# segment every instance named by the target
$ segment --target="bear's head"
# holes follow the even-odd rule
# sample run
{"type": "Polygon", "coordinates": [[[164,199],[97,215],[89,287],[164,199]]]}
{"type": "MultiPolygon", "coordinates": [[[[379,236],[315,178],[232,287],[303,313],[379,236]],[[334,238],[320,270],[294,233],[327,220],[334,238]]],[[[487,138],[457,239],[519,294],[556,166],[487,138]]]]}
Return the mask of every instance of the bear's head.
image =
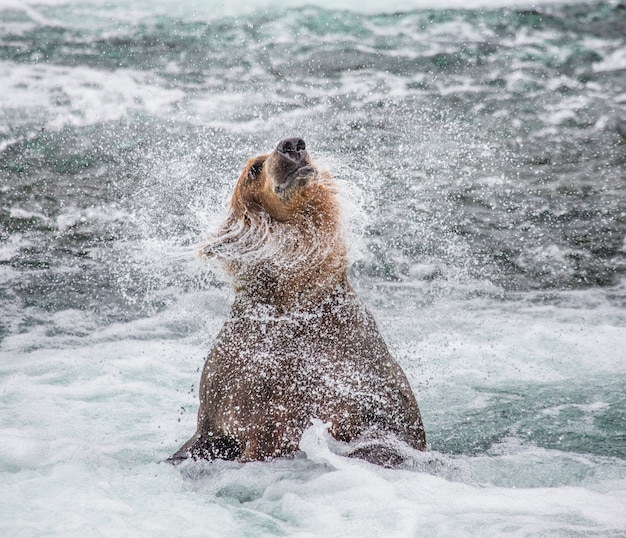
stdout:
{"type": "Polygon", "coordinates": [[[320,179],[320,172],[312,163],[303,139],[297,138],[290,138],[281,141],[271,153],[250,159],[240,176],[231,200],[231,209],[237,218],[251,218],[265,214],[280,222],[286,222],[300,217],[303,210],[313,202],[312,198],[319,195],[320,179]]]}
{"type": "Polygon", "coordinates": [[[341,222],[336,185],[328,172],[318,169],[311,159],[302,138],[289,138],[281,141],[271,153],[251,158],[244,168],[234,189],[227,218],[217,234],[210,238],[201,251],[202,255],[220,259],[235,278],[236,291],[261,284],[278,289],[283,288],[305,293],[304,287],[320,288],[344,278],[347,271],[346,249],[341,222]]]}

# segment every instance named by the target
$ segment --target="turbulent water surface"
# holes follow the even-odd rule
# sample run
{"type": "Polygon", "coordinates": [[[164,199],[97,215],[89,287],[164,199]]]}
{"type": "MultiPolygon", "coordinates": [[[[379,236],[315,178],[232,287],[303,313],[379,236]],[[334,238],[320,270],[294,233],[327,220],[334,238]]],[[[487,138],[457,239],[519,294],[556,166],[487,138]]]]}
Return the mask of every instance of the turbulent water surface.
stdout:
{"type": "Polygon", "coordinates": [[[0,12],[0,535],[14,536],[625,536],[626,528],[626,4],[621,1],[524,5],[490,2],[463,9],[452,3],[433,10],[427,2],[295,3],[142,2],[68,0],[4,0],[0,12]],[[247,157],[270,150],[279,139],[302,135],[313,157],[339,180],[351,240],[351,280],[377,318],[394,355],[405,370],[420,403],[431,449],[395,471],[343,457],[320,423],[306,432],[298,459],[241,465],[230,461],[173,467],[162,463],[194,431],[198,384],[203,358],[226,315],[232,295],[222,273],[196,259],[197,244],[219,223],[235,180],[247,157]]]}

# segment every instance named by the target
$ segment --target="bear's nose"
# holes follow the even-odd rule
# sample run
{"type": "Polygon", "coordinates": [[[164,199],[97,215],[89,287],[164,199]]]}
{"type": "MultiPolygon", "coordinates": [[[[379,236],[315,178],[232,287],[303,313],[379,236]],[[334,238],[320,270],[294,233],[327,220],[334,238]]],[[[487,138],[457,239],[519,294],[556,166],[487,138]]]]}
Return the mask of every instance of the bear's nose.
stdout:
{"type": "Polygon", "coordinates": [[[296,137],[297,138],[288,138],[283,140],[278,143],[276,150],[280,153],[284,155],[289,156],[293,160],[297,162],[301,161],[305,157],[306,151],[306,146],[304,140],[296,137]]]}

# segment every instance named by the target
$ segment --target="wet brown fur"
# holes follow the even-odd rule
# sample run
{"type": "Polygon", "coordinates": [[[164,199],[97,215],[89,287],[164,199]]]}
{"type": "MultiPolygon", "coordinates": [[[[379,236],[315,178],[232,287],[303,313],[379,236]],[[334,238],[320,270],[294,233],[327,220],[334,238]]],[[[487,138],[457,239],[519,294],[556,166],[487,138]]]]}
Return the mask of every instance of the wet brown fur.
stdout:
{"type": "Polygon", "coordinates": [[[398,461],[397,456],[379,448],[368,450],[367,444],[390,436],[420,450],[427,446],[418,406],[405,375],[389,353],[372,317],[356,296],[347,279],[348,265],[335,184],[329,174],[318,170],[307,157],[307,165],[284,191],[277,191],[278,179],[285,175],[279,155],[275,152],[249,159],[235,187],[227,219],[217,234],[208,241],[201,254],[221,260],[234,280],[235,300],[229,317],[210,352],[201,377],[197,432],[170,460],[175,462],[187,458],[261,460],[295,453],[304,430],[317,418],[330,424],[329,432],[338,440],[362,445],[353,454],[384,465],[398,461]]]}

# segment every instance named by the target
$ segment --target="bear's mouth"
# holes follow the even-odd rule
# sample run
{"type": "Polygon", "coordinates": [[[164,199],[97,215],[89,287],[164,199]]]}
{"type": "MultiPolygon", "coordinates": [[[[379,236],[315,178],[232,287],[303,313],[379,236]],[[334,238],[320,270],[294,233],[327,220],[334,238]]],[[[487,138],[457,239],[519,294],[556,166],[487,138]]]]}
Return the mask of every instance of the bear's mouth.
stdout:
{"type": "Polygon", "coordinates": [[[315,173],[316,169],[312,165],[304,141],[300,138],[291,138],[280,141],[272,155],[271,175],[274,181],[274,189],[277,194],[284,195],[296,187],[301,187],[305,185],[310,177],[315,173]]]}
{"type": "Polygon", "coordinates": [[[308,179],[315,173],[315,167],[308,165],[297,169],[280,180],[276,180],[275,191],[278,194],[283,194],[297,187],[302,187],[306,184],[308,179]]]}

